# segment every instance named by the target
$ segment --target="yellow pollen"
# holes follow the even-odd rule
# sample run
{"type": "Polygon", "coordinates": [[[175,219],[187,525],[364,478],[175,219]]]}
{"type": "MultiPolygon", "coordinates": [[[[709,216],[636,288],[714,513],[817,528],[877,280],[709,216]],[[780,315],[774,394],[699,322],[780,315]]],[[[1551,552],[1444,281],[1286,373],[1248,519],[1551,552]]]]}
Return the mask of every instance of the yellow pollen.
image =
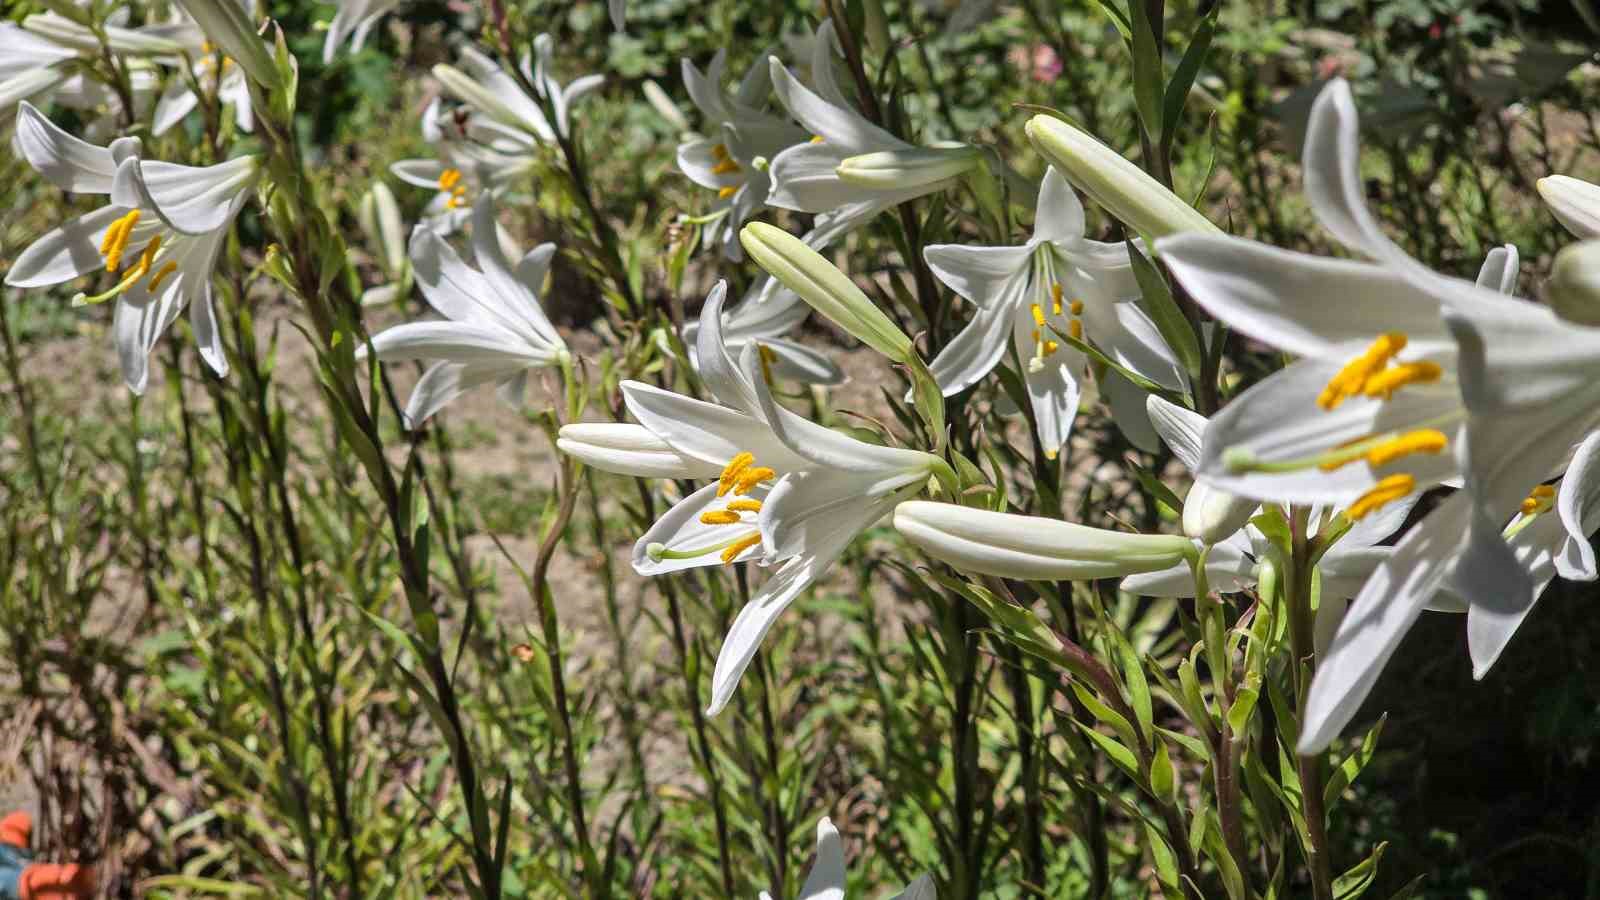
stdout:
{"type": "Polygon", "coordinates": [[[1052,282],[1051,289],[1052,300],[1054,307],[1058,314],[1062,304],[1064,292],[1060,282],[1052,282]]]}
{"type": "Polygon", "coordinates": [[[170,260],[151,277],[148,286],[149,292],[153,293],[157,291],[162,281],[177,269],[177,262],[170,260]]]}
{"type": "Polygon", "coordinates": [[[1045,325],[1046,321],[1046,317],[1040,304],[1035,303],[1031,305],[1031,312],[1035,325],[1041,327],[1045,325]]]}
{"type": "Polygon", "coordinates": [[[1552,485],[1541,484],[1534,487],[1520,505],[1520,511],[1525,516],[1533,516],[1549,510],[1553,504],[1556,492],[1552,485]]]}
{"type": "Polygon", "coordinates": [[[729,154],[726,145],[721,142],[712,146],[711,151],[712,157],[720,162],[729,158],[729,154]]]}
{"type": "Polygon", "coordinates": [[[752,532],[730,545],[722,551],[721,558],[724,565],[731,565],[736,557],[748,549],[760,543],[761,537],[760,532],[752,532]]]}
{"type": "Polygon", "coordinates": [[[125,250],[133,229],[137,224],[141,216],[140,210],[134,209],[115,221],[109,226],[101,246],[101,253],[105,257],[107,270],[114,274],[121,268],[121,256],[125,250]]]}
{"type": "Polygon", "coordinates": [[[824,138],[820,135],[813,135],[811,139],[810,138],[810,143],[819,144],[824,142],[824,138]]]}
{"type": "Polygon", "coordinates": [[[1082,341],[1083,331],[1082,319],[1074,318],[1069,321],[1068,334],[1075,340],[1082,341]]]}
{"type": "Polygon", "coordinates": [[[748,498],[740,498],[729,502],[726,508],[730,511],[760,513],[762,506],[762,501],[748,498]]]}
{"type": "MultiPolygon", "coordinates": [[[[1068,307],[1073,316],[1080,316],[1084,309],[1084,302],[1081,300],[1073,300],[1068,307]]],[[[1057,311],[1059,314],[1059,309],[1057,311]]]]}
{"type": "Polygon", "coordinates": [[[712,174],[719,175],[737,173],[741,171],[741,169],[737,162],[729,158],[717,163],[711,170],[712,174]]]}
{"type": "Polygon", "coordinates": [[[774,382],[772,367],[777,360],[777,353],[764,343],[757,343],[758,355],[764,381],[768,386],[772,386],[774,382]]]}
{"type": "Polygon", "coordinates": [[[1045,340],[1043,343],[1043,353],[1047,356],[1056,352],[1059,348],[1058,342],[1051,340],[1045,340]]]}
{"type": "Polygon", "coordinates": [[[441,174],[438,180],[438,186],[441,191],[450,191],[454,189],[462,178],[462,173],[459,169],[453,168],[446,168],[441,174]]]}
{"type": "Polygon", "coordinates": [[[1360,355],[1348,363],[1332,377],[1317,398],[1318,405],[1325,410],[1333,410],[1347,398],[1361,392],[1368,379],[1382,370],[1406,345],[1407,339],[1404,334],[1391,332],[1382,334],[1360,355]]]}
{"type": "Polygon", "coordinates": [[[718,194],[718,199],[727,199],[733,196],[739,190],[734,186],[726,186],[719,189],[718,194]]]}
{"type": "Polygon", "coordinates": [[[717,496],[725,496],[733,487],[740,477],[755,461],[754,455],[748,452],[741,452],[732,458],[719,476],[717,496]]]}
{"type": "Polygon", "coordinates": [[[148,243],[142,252],[136,270],[141,277],[150,271],[163,240],[162,236],[158,234],[148,243]]]}
{"type": "Polygon", "coordinates": [[[1408,474],[1396,474],[1381,479],[1374,487],[1363,494],[1347,509],[1346,514],[1352,521],[1359,520],[1384,505],[1407,496],[1415,489],[1415,478],[1408,474]]]}
{"type": "Polygon", "coordinates": [[[1369,397],[1380,397],[1387,400],[1400,388],[1413,383],[1433,383],[1441,377],[1442,369],[1438,364],[1431,361],[1420,361],[1392,366],[1367,378],[1362,386],[1362,393],[1369,397]]]}
{"type": "Polygon", "coordinates": [[[777,473],[769,467],[749,467],[738,478],[733,489],[734,494],[741,496],[749,493],[757,486],[763,482],[775,478],[777,473]]]}
{"type": "Polygon", "coordinates": [[[1420,453],[1437,454],[1443,451],[1448,445],[1448,437],[1441,432],[1432,428],[1414,430],[1371,448],[1364,457],[1372,467],[1382,466],[1408,455],[1420,453]]]}
{"type": "Polygon", "coordinates": [[[725,510],[710,510],[702,513],[699,518],[700,523],[708,525],[719,525],[736,524],[741,521],[741,516],[736,512],[725,510]]]}

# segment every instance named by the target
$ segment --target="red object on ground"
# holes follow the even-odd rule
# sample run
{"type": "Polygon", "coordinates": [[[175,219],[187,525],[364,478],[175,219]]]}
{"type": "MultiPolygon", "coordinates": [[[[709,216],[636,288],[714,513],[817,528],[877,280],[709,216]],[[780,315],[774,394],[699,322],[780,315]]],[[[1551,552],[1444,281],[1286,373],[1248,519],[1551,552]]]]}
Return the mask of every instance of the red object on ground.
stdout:
{"type": "Polygon", "coordinates": [[[32,821],[31,816],[26,811],[18,810],[10,813],[0,819],[0,843],[8,844],[26,850],[31,842],[32,821]]]}
{"type": "Polygon", "coordinates": [[[75,864],[45,864],[31,864],[23,873],[20,882],[21,900],[83,900],[92,896],[95,889],[94,869],[90,866],[75,864]]]}

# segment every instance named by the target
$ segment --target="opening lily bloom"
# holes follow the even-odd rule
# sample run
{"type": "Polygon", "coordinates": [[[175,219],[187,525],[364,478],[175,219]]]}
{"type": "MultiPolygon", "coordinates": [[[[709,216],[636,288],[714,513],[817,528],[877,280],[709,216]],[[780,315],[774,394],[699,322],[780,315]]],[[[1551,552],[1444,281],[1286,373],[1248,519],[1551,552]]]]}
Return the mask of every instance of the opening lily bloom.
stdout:
{"type": "Polygon", "coordinates": [[[465,224],[476,201],[485,193],[502,194],[518,176],[531,170],[536,161],[533,155],[513,146],[507,153],[473,137],[473,118],[469,112],[447,110],[436,97],[423,112],[421,122],[423,138],[435,148],[436,158],[401,160],[391,164],[390,171],[403,182],[434,192],[434,196],[424,211],[423,221],[440,234],[452,235],[465,224]]]}
{"type": "Polygon", "coordinates": [[[25,101],[19,109],[14,144],[21,156],[56,187],[76,193],[109,195],[112,203],[61,225],[26,248],[6,275],[6,284],[22,288],[56,284],[103,270],[117,279],[111,287],[92,296],[80,294],[76,302],[87,304],[116,301],[112,331],[126,383],[134,393],[142,393],[148,382],[148,357],[158,338],[186,306],[190,307],[191,325],[203,358],[219,376],[229,370],[215,318],[211,278],[223,241],[258,177],[257,160],[248,156],[204,168],[141,160],[138,139],[120,138],[107,147],[95,146],[65,133],[25,101]]]}
{"type": "Polygon", "coordinates": [[[152,124],[152,134],[160,136],[181,122],[200,103],[200,95],[194,89],[196,85],[204,92],[215,96],[233,111],[236,128],[243,132],[251,132],[254,126],[254,116],[248,82],[243,69],[227,56],[192,23],[185,23],[179,32],[186,41],[175,64],[188,67],[190,77],[174,73],[157,103],[152,124]]]}
{"type": "MultiPolygon", "coordinates": [[[[676,503],[634,544],[634,570],[645,575],[747,561],[779,566],[734,620],[717,657],[708,715],[724,708],[769,628],[796,597],[822,575],[859,533],[886,515],[900,501],[921,491],[942,461],[930,454],[869,444],[825,428],[779,406],[772,397],[760,344],[746,344],[736,364],[721,336],[721,314],[727,285],[719,282],[702,309],[696,349],[702,379],[717,403],[709,403],[629,380],[621,385],[628,409],[641,426],[685,462],[681,477],[715,475],[715,480],[676,503]]],[[[658,473],[671,466],[671,459],[636,433],[593,425],[563,428],[560,447],[603,468],[630,474],[658,473]]]]}
{"type": "MultiPolygon", "coordinates": [[[[763,281],[757,281],[740,302],[722,313],[722,337],[730,355],[737,357],[746,345],[759,344],[768,358],[773,378],[826,386],[841,384],[847,379],[844,373],[827,354],[785,337],[809,316],[811,310],[794,291],[763,292],[763,281]]],[[[698,320],[684,323],[682,334],[692,363],[698,369],[698,320]]]]}
{"type": "Polygon", "coordinates": [[[445,321],[415,322],[395,326],[372,337],[371,349],[382,362],[419,358],[433,362],[416,384],[405,408],[406,426],[413,429],[466,390],[485,384],[498,384],[503,399],[515,406],[521,405],[529,370],[566,364],[570,357],[565,343],[541,309],[538,294],[555,252],[555,244],[541,244],[512,265],[503,252],[498,239],[492,198],[484,194],[474,206],[472,242],[477,268],[466,265],[440,234],[419,225],[412,234],[410,254],[416,281],[430,305],[445,317],[445,321]]]}
{"type": "MultiPolygon", "coordinates": [[[[969,388],[993,369],[1010,346],[1022,368],[1045,454],[1055,456],[1069,439],[1081,396],[1080,378],[1089,364],[1084,353],[1053,338],[1062,333],[1092,344],[1120,365],[1175,392],[1186,389],[1187,379],[1156,327],[1137,303],[1140,293],[1125,245],[1095,242],[1086,238],[1084,209],[1063,176],[1053,166],[1047,170],[1039,193],[1033,237],[1024,245],[1008,247],[928,246],[923,254],[936,277],[976,307],[972,319],[930,364],[930,370],[948,397],[969,388]]],[[[1117,422],[1139,446],[1154,446],[1142,391],[1119,373],[1107,370],[1100,386],[1117,422]]]]}
{"type": "Polygon", "coordinates": [[[563,87],[551,74],[555,41],[547,33],[535,37],[533,58],[524,55],[519,71],[538,93],[537,98],[526,93],[519,82],[492,59],[471,47],[462,48],[458,67],[440,64],[432,70],[449,93],[472,109],[471,136],[497,152],[510,155],[533,155],[540,144],[552,144],[570,134],[570,113],[574,104],[604,83],[603,75],[583,75],[563,87]],[[545,114],[544,103],[549,103],[555,121],[545,114]]]}
{"type": "Polygon", "coordinates": [[[766,162],[786,148],[805,141],[808,135],[794,124],[765,110],[770,89],[770,66],[765,58],[757,58],[732,94],[723,88],[726,51],[718,50],[703,75],[687,58],[681,62],[684,85],[703,118],[706,136],[692,135],[677,147],[677,167],[694,183],[718,193],[705,233],[706,243],[720,246],[725,257],[736,261],[744,256],[736,236],[742,224],[764,206],[772,185],[766,162]]]}
{"type": "Polygon", "coordinates": [[[806,87],[774,56],[770,61],[772,85],[781,103],[813,138],[785,149],[771,160],[772,189],[767,201],[770,205],[818,215],[811,232],[804,237],[808,245],[819,250],[891,207],[904,201],[946,189],[982,160],[975,154],[940,152],[943,162],[960,157],[960,166],[939,169],[935,177],[902,182],[861,184],[842,177],[840,169],[850,158],[887,151],[894,153],[919,152],[919,148],[890,134],[855,111],[838,86],[833,69],[837,39],[831,19],[817,28],[810,71],[815,90],[806,87]]]}

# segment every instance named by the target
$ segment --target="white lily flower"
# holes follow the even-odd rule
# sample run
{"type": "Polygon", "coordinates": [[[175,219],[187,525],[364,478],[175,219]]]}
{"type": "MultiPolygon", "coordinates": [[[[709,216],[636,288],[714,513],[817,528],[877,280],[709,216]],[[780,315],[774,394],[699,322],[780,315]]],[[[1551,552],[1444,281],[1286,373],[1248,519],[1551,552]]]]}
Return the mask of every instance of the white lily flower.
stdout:
{"type": "Polygon", "coordinates": [[[112,203],[61,225],[26,248],[6,275],[6,284],[22,288],[56,284],[104,269],[120,279],[111,289],[92,297],[79,296],[79,302],[96,303],[116,299],[113,332],[125,380],[132,392],[143,393],[148,381],[148,357],[156,341],[187,304],[191,310],[191,324],[202,356],[219,376],[229,370],[214,312],[211,279],[217,256],[234,219],[258,178],[257,160],[249,155],[204,168],[141,160],[137,138],[119,138],[107,148],[90,144],[62,131],[25,101],[20,107],[13,145],[25,160],[58,188],[75,193],[109,195],[112,203]]]}
{"type": "Polygon", "coordinates": [[[471,123],[473,136],[494,150],[509,155],[534,153],[538,145],[554,143],[570,134],[570,110],[577,101],[599,87],[605,79],[599,75],[582,76],[563,87],[550,74],[553,62],[554,40],[547,34],[539,34],[534,41],[535,63],[525,56],[521,63],[521,72],[539,93],[538,97],[529,96],[516,79],[491,58],[470,47],[463,48],[458,67],[441,64],[434,67],[433,72],[448,92],[467,105],[475,114],[471,123]],[[554,113],[554,124],[547,118],[541,101],[548,102],[554,113]]]}
{"type": "MultiPolygon", "coordinates": [[[[49,101],[86,113],[105,107],[109,108],[103,119],[114,120],[122,99],[113,89],[89,76],[72,64],[74,60],[96,58],[101,52],[100,40],[88,29],[54,12],[28,16],[21,25],[0,22],[0,115],[9,115],[20,101],[29,100],[37,104],[49,101]]],[[[152,33],[158,28],[130,29],[114,23],[121,17],[114,16],[104,27],[107,46],[124,59],[137,108],[156,84],[152,67],[142,57],[171,53],[177,48],[176,42],[152,33]]]]}
{"type": "Polygon", "coordinates": [[[486,384],[498,384],[502,398],[512,405],[521,405],[529,370],[561,365],[570,357],[567,347],[540,307],[538,295],[556,248],[549,243],[539,245],[513,265],[503,252],[497,236],[492,198],[484,194],[474,206],[472,242],[477,268],[466,265],[440,234],[422,225],[414,229],[409,250],[414,276],[429,304],[445,317],[445,321],[413,322],[392,327],[372,337],[371,348],[381,362],[419,358],[433,362],[415,386],[405,409],[406,426],[414,429],[464,391],[486,384]]]}
{"type": "Polygon", "coordinates": [[[626,12],[626,0],[608,0],[608,16],[616,32],[623,32],[625,28],[626,12]]]}
{"type": "Polygon", "coordinates": [[[436,98],[425,109],[421,118],[423,137],[435,148],[436,158],[401,160],[391,164],[390,171],[403,182],[432,191],[434,195],[423,213],[423,222],[442,235],[451,235],[464,225],[476,200],[485,193],[500,195],[520,175],[530,171],[537,161],[533,155],[523,152],[504,152],[472,138],[470,122],[443,109],[441,101],[436,98]]]}
{"type": "Polygon", "coordinates": [[[813,249],[821,249],[891,206],[950,187],[980,159],[974,154],[955,172],[944,172],[937,178],[887,186],[864,186],[842,178],[839,169],[848,159],[878,152],[916,152],[920,149],[869,121],[850,106],[834,77],[833,60],[837,39],[830,19],[817,28],[810,71],[815,90],[806,87],[776,57],[769,59],[773,87],[784,107],[813,136],[810,142],[789,147],[771,160],[770,173],[773,184],[767,204],[817,215],[812,232],[804,238],[813,249]]]}
{"type": "Polygon", "coordinates": [[[1050,518],[975,509],[954,504],[925,501],[907,501],[896,507],[892,524],[901,535],[928,554],[964,571],[1025,580],[1086,580],[1163,570],[1196,557],[1197,550],[1189,538],[1173,535],[1150,535],[1095,528],[1050,518]]]}
{"type": "Polygon", "coordinates": [[[752,65],[732,95],[723,89],[726,50],[718,50],[703,75],[688,59],[682,60],[682,76],[689,94],[704,119],[708,137],[694,136],[677,147],[677,164],[681,172],[697,184],[717,192],[718,198],[711,213],[726,212],[706,228],[705,241],[720,246],[725,257],[738,261],[743,255],[737,237],[740,226],[763,207],[773,184],[765,162],[786,148],[807,140],[808,135],[796,125],[765,112],[766,97],[770,90],[769,63],[761,57],[752,65]]]}
{"type": "MultiPolygon", "coordinates": [[[[1119,364],[1163,386],[1182,391],[1188,379],[1156,327],[1136,301],[1140,295],[1125,245],[1087,240],[1083,207],[1066,181],[1053,166],[1047,170],[1038,198],[1033,236],[1026,244],[1012,247],[928,246],[923,253],[935,277],[976,306],[973,318],[930,364],[930,370],[947,396],[966,390],[993,369],[1010,346],[1021,361],[1044,452],[1053,458],[1069,439],[1081,394],[1079,376],[1088,366],[1084,353],[1053,338],[1052,329],[1095,345],[1119,364]]],[[[1143,392],[1118,373],[1108,370],[1101,385],[1117,421],[1133,436],[1149,433],[1143,392]]]]}
{"type": "Polygon", "coordinates": [[[338,9],[328,27],[323,46],[322,60],[324,65],[331,64],[340,47],[348,40],[351,54],[360,53],[373,27],[385,16],[400,5],[400,0],[336,0],[338,9]]]}
{"type": "Polygon", "coordinates": [[[631,380],[622,385],[629,412],[660,444],[634,432],[608,426],[566,426],[560,435],[562,449],[609,471],[646,476],[701,477],[715,473],[718,479],[674,504],[635,544],[632,563],[639,574],[654,575],[695,567],[751,561],[779,567],[736,618],[717,658],[708,715],[723,710],[764,636],[781,613],[831,565],[857,535],[887,514],[900,501],[921,490],[942,460],[922,452],[867,444],[816,424],[778,405],[769,393],[767,359],[758,343],[746,344],[736,364],[722,337],[722,309],[727,286],[720,282],[707,298],[696,337],[700,376],[717,403],[697,400],[631,380]]]}
{"type": "MultiPolygon", "coordinates": [[[[1408,256],[1385,235],[1365,205],[1358,168],[1358,124],[1349,86],[1336,78],[1314,102],[1305,146],[1306,191],[1317,219],[1343,244],[1374,260],[1376,264],[1320,259],[1230,239],[1191,234],[1159,240],[1157,249],[1201,305],[1244,332],[1305,358],[1239,396],[1211,421],[1199,473],[1230,492],[1276,501],[1335,505],[1356,521],[1429,485],[1454,479],[1468,459],[1474,468],[1493,456],[1472,450],[1472,353],[1441,323],[1463,316],[1502,318],[1533,306],[1507,297],[1516,281],[1516,251],[1509,247],[1490,253],[1476,284],[1435,273],[1408,256]]],[[[1476,489],[1451,497],[1403,537],[1363,587],[1321,660],[1308,699],[1299,747],[1303,754],[1322,750],[1354,714],[1411,623],[1438,595],[1449,574],[1469,605],[1495,606],[1501,596],[1526,594],[1532,588],[1496,522],[1548,474],[1555,459],[1546,455],[1511,476],[1521,484],[1513,494],[1476,489]]],[[[1584,428],[1559,441],[1556,457],[1584,428]]]]}
{"type": "MultiPolygon", "coordinates": [[[[816,856],[798,895],[798,900],[845,900],[846,874],[844,853],[839,833],[829,817],[824,817],[818,822],[816,856]]],[[[936,890],[931,875],[924,874],[913,881],[906,889],[890,900],[937,900],[936,890]]],[[[761,891],[759,900],[774,900],[769,892],[761,891]]]]}
{"type": "MultiPolygon", "coordinates": [[[[1185,534],[1194,540],[1196,548],[1208,550],[1203,564],[1208,586],[1222,594],[1254,589],[1259,579],[1260,564],[1270,549],[1264,536],[1247,522],[1259,508],[1254,501],[1228,494],[1198,477],[1184,501],[1183,520],[1185,534]]],[[[1348,599],[1357,595],[1365,581],[1393,549],[1378,544],[1402,526],[1416,501],[1414,497],[1398,501],[1353,523],[1317,563],[1322,587],[1318,621],[1336,625],[1348,599]]],[[[1148,398],[1151,420],[1180,463],[1197,473],[1208,422],[1203,416],[1154,396],[1148,398]]],[[[1120,583],[1122,591],[1147,596],[1189,598],[1197,593],[1193,569],[1186,561],[1162,570],[1129,576],[1120,583]]],[[[1313,537],[1333,520],[1314,507],[1310,519],[1313,537]]]]}

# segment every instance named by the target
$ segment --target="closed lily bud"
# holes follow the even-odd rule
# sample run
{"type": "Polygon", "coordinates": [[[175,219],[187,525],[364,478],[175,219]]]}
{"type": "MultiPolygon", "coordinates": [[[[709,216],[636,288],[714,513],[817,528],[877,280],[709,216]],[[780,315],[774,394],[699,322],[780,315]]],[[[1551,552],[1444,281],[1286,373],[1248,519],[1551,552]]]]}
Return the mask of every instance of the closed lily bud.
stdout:
{"type": "Polygon", "coordinates": [[[1566,247],[1557,254],[1545,292],[1545,299],[1554,312],[1562,318],[1581,325],[1600,326],[1600,240],[1586,240],[1566,247]]]}
{"type": "Polygon", "coordinates": [[[406,232],[394,193],[380,180],[363,196],[359,213],[359,221],[371,241],[381,249],[386,269],[392,275],[401,271],[406,261],[406,232]]]}
{"type": "Polygon", "coordinates": [[[1553,175],[1539,179],[1536,186],[1554,217],[1576,236],[1587,239],[1600,236],[1600,186],[1578,179],[1561,175],[1553,175]]]}
{"type": "Polygon", "coordinates": [[[1209,545],[1218,544],[1245,526],[1259,505],[1257,501],[1236,496],[1198,481],[1193,484],[1184,502],[1182,525],[1184,533],[1209,545]]]}
{"type": "Polygon", "coordinates": [[[905,538],[928,554],[964,571],[1025,580],[1076,580],[1116,577],[1165,569],[1195,557],[1196,549],[1190,538],[1174,535],[1145,535],[1099,529],[1047,518],[979,510],[952,504],[910,500],[896,507],[892,524],[905,538]]]}
{"type": "Polygon", "coordinates": [[[280,77],[271,53],[247,17],[243,8],[233,0],[178,0],[179,5],[193,18],[207,38],[219,47],[226,56],[235,60],[251,79],[264,87],[275,88],[280,87],[280,77]]]}
{"type": "Polygon", "coordinates": [[[968,145],[957,144],[949,146],[922,147],[875,152],[849,157],[836,167],[835,172],[843,181],[865,187],[879,189],[894,189],[924,187],[959,176],[977,166],[982,158],[982,150],[968,145]]]}
{"type": "Polygon", "coordinates": [[[911,340],[843,273],[825,258],[802,241],[779,228],[759,221],[744,226],[740,233],[741,244],[753,260],[786,287],[796,293],[814,309],[855,337],[891,359],[904,364],[915,353],[911,340]]]}
{"type": "Polygon", "coordinates": [[[1154,239],[1180,232],[1222,233],[1208,219],[1133,163],[1095,138],[1056,117],[1042,114],[1033,117],[1024,128],[1031,143],[1075,186],[1097,202],[1114,216],[1141,234],[1154,239]]]}

